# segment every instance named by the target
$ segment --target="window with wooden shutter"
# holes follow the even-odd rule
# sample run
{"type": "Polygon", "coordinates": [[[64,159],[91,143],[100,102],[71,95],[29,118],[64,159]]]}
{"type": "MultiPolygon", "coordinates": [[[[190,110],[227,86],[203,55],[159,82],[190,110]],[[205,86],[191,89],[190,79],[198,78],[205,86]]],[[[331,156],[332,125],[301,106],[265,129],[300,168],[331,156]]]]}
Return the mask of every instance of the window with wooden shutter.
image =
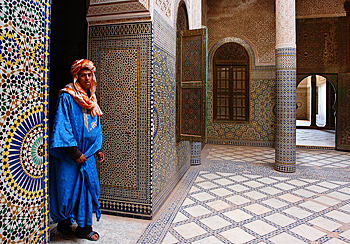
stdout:
{"type": "Polygon", "coordinates": [[[249,57],[247,52],[244,47],[236,43],[228,43],[221,46],[214,55],[214,77],[213,96],[214,94],[213,104],[214,120],[218,121],[237,122],[249,122],[249,57]]]}
{"type": "Polygon", "coordinates": [[[206,99],[207,45],[207,29],[197,29],[193,30],[179,31],[177,41],[178,43],[177,64],[177,130],[178,140],[201,141],[205,141],[205,127],[206,99]]]}

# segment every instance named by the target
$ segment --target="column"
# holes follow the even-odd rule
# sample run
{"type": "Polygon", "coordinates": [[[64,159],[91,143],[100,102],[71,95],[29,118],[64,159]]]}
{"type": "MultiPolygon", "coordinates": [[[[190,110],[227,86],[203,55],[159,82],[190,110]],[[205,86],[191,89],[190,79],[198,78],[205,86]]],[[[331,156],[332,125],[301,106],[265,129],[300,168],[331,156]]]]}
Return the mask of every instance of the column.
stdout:
{"type": "Polygon", "coordinates": [[[200,165],[201,163],[201,142],[192,142],[191,149],[191,157],[190,162],[191,166],[200,165]]]}
{"type": "Polygon", "coordinates": [[[316,95],[317,93],[317,88],[316,75],[312,75],[311,78],[311,122],[310,126],[313,127],[317,127],[316,123],[316,119],[317,103],[317,99],[316,95]]]}
{"type": "Polygon", "coordinates": [[[275,170],[288,173],[294,173],[296,169],[296,32],[295,9],[295,0],[276,0],[276,71],[277,93],[277,122],[275,148],[275,170]]]}

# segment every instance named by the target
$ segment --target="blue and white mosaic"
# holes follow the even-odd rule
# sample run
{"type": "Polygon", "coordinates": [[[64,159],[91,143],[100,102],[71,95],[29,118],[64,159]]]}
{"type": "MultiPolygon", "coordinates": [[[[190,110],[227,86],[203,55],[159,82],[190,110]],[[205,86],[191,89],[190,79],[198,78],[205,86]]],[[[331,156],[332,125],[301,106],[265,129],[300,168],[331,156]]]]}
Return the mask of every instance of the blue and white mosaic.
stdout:
{"type": "Polygon", "coordinates": [[[276,152],[275,169],[282,172],[295,172],[296,153],[296,75],[296,48],[282,48],[276,50],[276,65],[277,103],[277,110],[276,139],[275,144],[276,152]]]}
{"type": "Polygon", "coordinates": [[[154,11],[153,34],[154,32],[153,57],[153,92],[154,96],[153,113],[154,126],[152,164],[152,198],[154,203],[152,211],[156,212],[166,198],[171,192],[177,183],[189,167],[189,158],[191,154],[190,142],[176,142],[176,84],[175,77],[176,59],[175,55],[176,33],[174,29],[169,26],[157,11],[154,11]]]}
{"type": "MultiPolygon", "coordinates": [[[[239,147],[221,146],[209,146],[209,150],[203,153],[207,156],[225,157],[229,149],[234,159],[229,161],[207,161],[197,168],[192,168],[175,194],[172,200],[154,222],[148,227],[138,243],[286,243],[287,239],[291,243],[350,243],[350,237],[350,178],[345,168],[329,168],[299,167],[295,174],[287,174],[271,171],[272,163],[263,163],[262,159],[256,159],[254,163],[238,162],[239,158],[253,159],[267,154],[262,148],[246,148],[237,153],[234,151],[239,147]],[[224,153],[223,148],[228,149],[224,153]]],[[[306,158],[311,158],[315,155],[313,150],[302,149],[299,154],[306,158]]],[[[335,152],[339,160],[349,161],[350,154],[335,152]]],[[[318,151],[323,158],[328,158],[333,151],[318,151]]]]}

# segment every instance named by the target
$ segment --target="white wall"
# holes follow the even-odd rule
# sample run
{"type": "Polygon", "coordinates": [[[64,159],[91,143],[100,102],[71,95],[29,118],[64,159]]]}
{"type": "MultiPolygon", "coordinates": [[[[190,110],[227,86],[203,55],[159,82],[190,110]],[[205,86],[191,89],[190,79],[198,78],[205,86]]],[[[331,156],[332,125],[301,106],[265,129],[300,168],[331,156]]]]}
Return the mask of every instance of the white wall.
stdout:
{"type": "Polygon", "coordinates": [[[325,126],[326,122],[326,80],[324,77],[320,76],[316,76],[317,87],[318,91],[318,113],[316,116],[316,124],[319,126],[325,126]]]}

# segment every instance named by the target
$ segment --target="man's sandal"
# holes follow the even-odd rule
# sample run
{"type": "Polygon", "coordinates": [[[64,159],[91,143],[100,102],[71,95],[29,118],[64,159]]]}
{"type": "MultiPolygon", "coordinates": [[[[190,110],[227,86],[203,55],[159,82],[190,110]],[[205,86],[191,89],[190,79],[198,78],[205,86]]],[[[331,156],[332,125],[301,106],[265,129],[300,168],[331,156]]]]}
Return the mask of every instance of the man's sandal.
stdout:
{"type": "Polygon", "coordinates": [[[74,233],[76,237],[81,238],[83,238],[91,241],[95,241],[99,240],[99,234],[97,232],[93,231],[89,232],[91,233],[85,234],[74,232],[76,233],[74,233]],[[96,238],[98,239],[94,239],[93,237],[96,233],[98,237],[96,238]]]}

